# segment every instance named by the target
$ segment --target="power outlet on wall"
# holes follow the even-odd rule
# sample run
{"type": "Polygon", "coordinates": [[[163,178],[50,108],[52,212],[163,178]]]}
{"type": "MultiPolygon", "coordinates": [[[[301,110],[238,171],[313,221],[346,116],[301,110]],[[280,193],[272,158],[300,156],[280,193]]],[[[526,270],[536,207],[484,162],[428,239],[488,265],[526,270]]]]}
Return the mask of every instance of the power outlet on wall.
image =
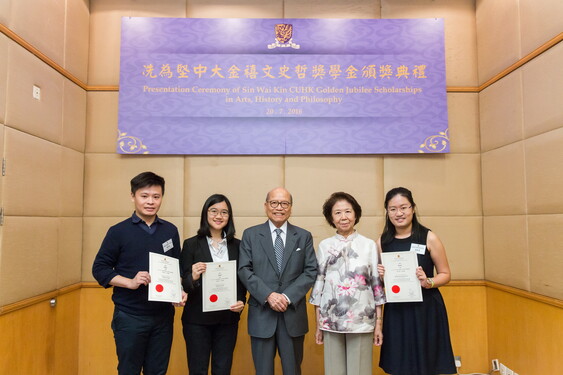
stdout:
{"type": "Polygon", "coordinates": [[[33,98],[37,100],[41,100],[41,90],[39,86],[33,85],[33,90],[32,94],[33,98]]]}
{"type": "Polygon", "coordinates": [[[499,371],[500,369],[499,360],[497,359],[493,359],[492,362],[492,369],[493,373],[495,371],[499,371]]]}

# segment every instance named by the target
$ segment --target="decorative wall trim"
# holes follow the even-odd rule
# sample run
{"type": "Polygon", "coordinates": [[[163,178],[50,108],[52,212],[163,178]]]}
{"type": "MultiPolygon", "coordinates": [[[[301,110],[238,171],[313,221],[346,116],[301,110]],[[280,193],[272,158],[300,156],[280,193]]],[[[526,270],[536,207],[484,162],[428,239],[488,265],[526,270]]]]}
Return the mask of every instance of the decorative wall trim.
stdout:
{"type": "MultiPolygon", "coordinates": [[[[546,304],[559,308],[563,308],[563,300],[556,299],[531,292],[519,289],[493,282],[484,280],[452,280],[446,287],[486,287],[499,290],[531,300],[546,304]]],[[[44,301],[84,288],[102,288],[97,282],[79,282],[51,292],[46,293],[11,304],[0,307],[0,316],[44,301]]]]}
{"type": "Polygon", "coordinates": [[[475,287],[476,286],[486,286],[487,281],[483,280],[452,280],[445,286],[471,286],[475,287]]]}
{"type": "Polygon", "coordinates": [[[545,52],[556,45],[563,40],[563,31],[553,38],[525,56],[496,75],[491,78],[478,87],[479,92],[516,70],[528,62],[532,60],[545,52]]]}
{"type": "Polygon", "coordinates": [[[40,303],[77,290],[81,289],[83,283],[79,282],[59,289],[36,296],[19,301],[11,304],[5,305],[0,307],[0,316],[9,313],[40,303]]]}
{"type": "Polygon", "coordinates": [[[516,295],[520,297],[535,301],[549,305],[559,308],[563,308],[563,300],[558,299],[542,295],[535,293],[512,287],[490,281],[486,281],[487,287],[498,290],[508,293],[516,295]]]}
{"type": "MultiPolygon", "coordinates": [[[[33,54],[62,75],[82,88],[87,91],[98,92],[115,92],[119,91],[119,86],[111,85],[100,86],[88,85],[84,83],[65,69],[41,52],[36,48],[4,25],[0,23],[0,31],[8,37],[33,54]]],[[[478,93],[498,81],[548,50],[563,41],[563,31],[553,38],[502,71],[477,87],[450,86],[446,89],[448,93],[478,93]]]]}
{"type": "Polygon", "coordinates": [[[103,288],[96,282],[82,282],[82,288],[103,288]]]}
{"type": "Polygon", "coordinates": [[[462,87],[454,86],[450,86],[446,88],[446,91],[449,93],[478,93],[479,91],[479,87],[462,87]]]}
{"type": "Polygon", "coordinates": [[[0,32],[1,32],[25,49],[37,57],[52,68],[65,77],[83,89],[88,91],[87,85],[80,80],[58,64],[22,38],[4,25],[0,23],[0,32]]]}
{"type": "Polygon", "coordinates": [[[87,86],[87,91],[98,92],[118,92],[119,90],[119,86],[113,86],[110,85],[106,86],[87,86]]]}

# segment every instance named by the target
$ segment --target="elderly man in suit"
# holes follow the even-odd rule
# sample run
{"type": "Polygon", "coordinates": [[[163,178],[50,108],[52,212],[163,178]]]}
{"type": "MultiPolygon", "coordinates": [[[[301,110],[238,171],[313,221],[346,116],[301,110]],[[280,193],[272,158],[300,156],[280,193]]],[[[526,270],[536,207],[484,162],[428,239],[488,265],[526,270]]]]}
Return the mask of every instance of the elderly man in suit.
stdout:
{"type": "Polygon", "coordinates": [[[317,265],[311,233],[288,223],[293,202],[290,194],[285,188],[276,188],[268,193],[264,207],[269,220],[265,223],[247,229],[243,232],[239,258],[239,278],[250,293],[248,319],[248,331],[251,338],[252,354],[257,375],[274,375],[274,360],[277,349],[280,356],[284,375],[300,375],[303,356],[304,335],[308,332],[308,323],[305,296],[315,281],[317,270],[317,265]]]}

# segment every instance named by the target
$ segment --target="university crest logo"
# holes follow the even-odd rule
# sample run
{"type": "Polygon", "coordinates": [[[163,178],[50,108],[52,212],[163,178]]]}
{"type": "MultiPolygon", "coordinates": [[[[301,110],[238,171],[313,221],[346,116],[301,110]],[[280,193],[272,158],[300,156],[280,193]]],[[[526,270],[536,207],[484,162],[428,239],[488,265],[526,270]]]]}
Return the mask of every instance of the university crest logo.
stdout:
{"type": "Polygon", "coordinates": [[[268,49],[281,48],[286,48],[291,47],[289,48],[299,49],[300,45],[293,43],[293,25],[289,24],[275,24],[275,37],[276,39],[274,43],[268,45],[268,49]]]}

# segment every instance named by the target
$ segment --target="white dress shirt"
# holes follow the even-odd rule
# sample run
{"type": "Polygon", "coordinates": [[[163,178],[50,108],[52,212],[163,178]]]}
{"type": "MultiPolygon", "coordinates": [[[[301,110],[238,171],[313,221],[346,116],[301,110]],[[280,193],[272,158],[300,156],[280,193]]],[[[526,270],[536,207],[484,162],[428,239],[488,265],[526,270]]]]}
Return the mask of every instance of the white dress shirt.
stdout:
{"type": "Polygon", "coordinates": [[[218,247],[216,249],[213,245],[213,241],[211,237],[207,237],[207,240],[212,257],[214,263],[215,262],[222,262],[227,261],[229,260],[227,248],[227,241],[225,237],[218,243],[218,247]]]}

